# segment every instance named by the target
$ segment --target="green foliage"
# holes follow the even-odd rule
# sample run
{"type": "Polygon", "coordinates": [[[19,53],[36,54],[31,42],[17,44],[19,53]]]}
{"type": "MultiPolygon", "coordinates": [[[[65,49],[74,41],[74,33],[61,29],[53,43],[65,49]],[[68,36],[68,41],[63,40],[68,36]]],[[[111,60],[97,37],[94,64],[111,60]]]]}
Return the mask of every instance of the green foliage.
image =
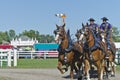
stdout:
{"type": "Polygon", "coordinates": [[[9,42],[9,38],[7,34],[7,32],[0,32],[0,45],[1,43],[7,41],[5,42],[9,42]]]}
{"type": "Polygon", "coordinates": [[[30,30],[28,31],[27,30],[23,31],[20,35],[19,33],[19,36],[23,36],[23,35],[27,36],[31,38],[32,38],[36,39],[35,38],[39,41],[37,42],[44,43],[50,43],[54,41],[54,37],[51,35],[45,35],[41,34],[41,36],[38,31],[30,30]]]}
{"type": "Polygon", "coordinates": [[[42,43],[50,43],[54,41],[54,37],[51,35],[40,35],[38,39],[39,42],[42,43]]]}
{"type": "Polygon", "coordinates": [[[118,32],[120,32],[117,27],[113,27],[112,30],[113,28],[113,34],[112,32],[113,36],[113,41],[116,42],[120,42],[120,33],[118,32]]]}
{"type": "Polygon", "coordinates": [[[15,31],[11,29],[12,30],[10,30],[7,32],[10,40],[11,40],[16,37],[16,35],[15,31]]]}
{"type": "Polygon", "coordinates": [[[50,34],[45,35],[41,34],[41,36],[38,31],[32,30],[26,31],[28,30],[26,30],[21,33],[17,35],[16,36],[16,32],[15,31],[11,29],[11,30],[4,32],[0,32],[0,45],[3,41],[8,42],[10,42],[13,38],[17,38],[23,36],[28,36],[30,38],[36,39],[35,38],[39,41],[37,42],[44,43],[50,43],[54,41],[54,36],[52,35],[48,35],[50,34]]]}

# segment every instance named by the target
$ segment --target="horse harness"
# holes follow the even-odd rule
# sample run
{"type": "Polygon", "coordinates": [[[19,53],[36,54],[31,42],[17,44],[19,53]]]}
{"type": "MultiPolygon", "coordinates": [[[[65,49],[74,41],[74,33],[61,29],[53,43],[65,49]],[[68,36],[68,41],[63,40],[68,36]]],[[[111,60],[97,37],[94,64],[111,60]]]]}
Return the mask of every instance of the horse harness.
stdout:
{"type": "MultiPolygon", "coordinates": [[[[92,60],[92,56],[91,53],[97,49],[102,50],[102,52],[106,55],[107,54],[105,50],[102,46],[100,42],[100,40],[99,42],[95,36],[95,34],[93,34],[94,39],[94,45],[92,47],[88,47],[88,43],[91,41],[85,42],[84,47],[84,49],[89,55],[90,60],[92,60]]],[[[93,31],[91,32],[93,33],[93,31]]]]}

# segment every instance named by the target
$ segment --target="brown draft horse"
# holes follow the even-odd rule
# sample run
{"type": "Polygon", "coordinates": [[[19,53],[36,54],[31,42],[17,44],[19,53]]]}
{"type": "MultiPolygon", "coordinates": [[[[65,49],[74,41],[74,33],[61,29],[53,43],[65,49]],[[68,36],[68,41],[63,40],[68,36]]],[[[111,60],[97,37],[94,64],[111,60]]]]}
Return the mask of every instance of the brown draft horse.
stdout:
{"type": "MultiPolygon", "coordinates": [[[[113,77],[115,76],[115,65],[114,60],[115,62],[116,49],[115,45],[112,40],[112,30],[110,33],[110,43],[111,47],[110,50],[106,49],[107,55],[108,53],[106,60],[107,58],[107,65],[106,63],[107,71],[112,72],[110,73],[112,78],[113,77]]],[[[107,48],[107,42],[106,39],[107,41],[107,37],[106,33],[101,33],[102,40],[106,46],[107,48]]]]}
{"type": "Polygon", "coordinates": [[[65,65],[66,68],[63,68],[67,71],[69,64],[68,63],[71,62],[73,63],[69,63],[73,65],[69,66],[71,67],[70,76],[72,79],[74,75],[73,70],[74,68],[77,73],[77,69],[74,62],[71,60],[73,60],[73,52],[72,51],[68,52],[66,52],[65,48],[66,49],[67,49],[69,44],[68,41],[69,43],[68,38],[68,37],[65,30],[65,24],[61,26],[56,25],[57,29],[55,31],[54,29],[55,38],[55,42],[59,44],[58,53],[59,51],[58,60],[58,66],[57,67],[59,71],[63,74],[65,73],[63,70],[62,66],[65,65]],[[70,57],[71,55],[72,57],[70,57]],[[67,54],[67,57],[66,55],[67,54]]]}
{"type": "MultiPolygon", "coordinates": [[[[84,35],[83,34],[84,33],[84,29],[83,28],[82,29],[77,30],[76,34],[75,35],[77,39],[77,41],[75,42],[74,46],[75,45],[75,47],[78,52],[83,54],[80,56],[80,60],[77,62],[78,63],[79,69],[78,70],[79,70],[79,72],[78,72],[78,80],[84,80],[84,49],[83,48],[84,48],[83,44],[84,44],[84,39],[83,39],[84,35]],[[81,68],[81,72],[80,72],[80,68],[81,68]],[[80,72],[80,73],[79,72],[80,72]],[[81,75],[82,75],[82,76],[81,75]]],[[[82,24],[83,25],[83,24],[82,24]]]]}
{"type": "Polygon", "coordinates": [[[59,44],[58,53],[59,51],[58,58],[58,67],[57,65],[58,71],[59,69],[62,74],[64,73],[64,72],[62,68],[62,66],[66,63],[64,61],[65,51],[64,51],[68,46],[68,41],[65,29],[65,24],[61,26],[56,25],[56,28],[58,29],[54,30],[55,38],[55,42],[59,44]]]}
{"type": "MultiPolygon", "coordinates": [[[[70,51],[68,51],[70,52],[65,55],[66,57],[66,63],[68,63],[70,65],[71,69],[72,74],[71,72],[72,76],[73,76],[73,68],[75,64],[76,63],[77,63],[78,71],[77,69],[77,74],[78,80],[81,80],[82,78],[83,71],[79,70],[82,68],[83,59],[83,43],[79,41],[74,41],[76,42],[72,42],[72,47],[70,51]]],[[[67,35],[70,42],[71,40],[70,32],[67,32],[67,35]]],[[[82,69],[82,70],[83,70],[84,69],[82,69]]]]}
{"type": "MultiPolygon", "coordinates": [[[[90,28],[88,28],[87,29],[88,25],[87,23],[86,27],[87,25],[85,33],[84,32],[85,39],[86,37],[86,42],[85,42],[87,46],[85,46],[85,62],[84,60],[85,68],[85,75],[87,80],[90,80],[89,72],[90,68],[90,65],[93,64],[97,67],[98,79],[98,80],[102,80],[103,78],[103,74],[104,68],[105,66],[103,65],[105,65],[104,62],[105,55],[101,49],[97,46],[96,48],[95,43],[96,45],[95,38],[93,32],[90,28]]],[[[99,47],[105,47],[103,46],[99,45],[101,46],[99,47]]]]}

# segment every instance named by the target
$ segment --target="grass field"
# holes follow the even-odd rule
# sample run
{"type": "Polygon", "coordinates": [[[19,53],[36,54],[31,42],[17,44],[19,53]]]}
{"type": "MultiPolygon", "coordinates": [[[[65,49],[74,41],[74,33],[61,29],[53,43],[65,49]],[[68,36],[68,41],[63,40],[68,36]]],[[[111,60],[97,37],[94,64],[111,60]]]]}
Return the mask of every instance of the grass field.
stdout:
{"type": "Polygon", "coordinates": [[[116,67],[116,71],[120,72],[120,65],[117,65],[116,67]]]}
{"type": "MultiPolygon", "coordinates": [[[[14,68],[56,68],[57,64],[57,60],[59,59],[18,59],[18,63],[17,67],[14,68]]],[[[120,65],[117,65],[116,70],[120,72],[120,65]]],[[[9,68],[5,66],[7,65],[5,62],[3,68],[9,68]]],[[[13,68],[15,67],[10,67],[13,68]]]]}
{"type": "Polygon", "coordinates": [[[57,59],[20,59],[18,60],[18,64],[17,68],[56,68],[57,64],[57,59]]]}

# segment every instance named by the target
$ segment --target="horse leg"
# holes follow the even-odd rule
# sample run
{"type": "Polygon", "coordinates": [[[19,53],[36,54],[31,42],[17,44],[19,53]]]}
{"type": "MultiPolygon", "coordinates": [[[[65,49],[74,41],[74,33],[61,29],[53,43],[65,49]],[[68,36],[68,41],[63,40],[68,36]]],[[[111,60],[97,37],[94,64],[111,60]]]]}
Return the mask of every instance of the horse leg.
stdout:
{"type": "MultiPolygon", "coordinates": [[[[103,75],[103,79],[108,79],[109,71],[108,73],[108,69],[107,66],[108,68],[107,64],[107,60],[105,58],[104,63],[104,68],[103,75]]],[[[102,67],[103,67],[103,66],[102,65],[102,67]]]]}
{"type": "Polygon", "coordinates": [[[71,70],[70,68],[70,76],[71,80],[73,80],[74,76],[73,70],[75,65],[74,65],[73,61],[70,66],[71,70]]]}
{"type": "Polygon", "coordinates": [[[76,73],[78,73],[78,68],[79,68],[78,63],[77,63],[77,66],[74,64],[74,68],[76,73]],[[77,67],[78,67],[78,68],[77,67]]]}
{"type": "Polygon", "coordinates": [[[114,62],[110,62],[111,68],[111,77],[115,77],[115,69],[114,62]]]}
{"type": "Polygon", "coordinates": [[[112,61],[110,61],[111,71],[111,77],[115,77],[115,63],[112,61]]]}
{"type": "MultiPolygon", "coordinates": [[[[104,79],[104,75],[106,64],[104,59],[102,62],[101,73],[101,77],[100,75],[101,79],[104,79]]],[[[108,79],[108,77],[105,78],[108,79]]],[[[106,75],[107,77],[107,72],[106,75]]]]}
{"type": "Polygon", "coordinates": [[[78,80],[80,80],[84,77],[83,73],[83,69],[82,62],[80,60],[77,64],[78,68],[77,74],[78,80]],[[81,68],[82,66],[82,71],[80,70],[81,68]]]}
{"type": "Polygon", "coordinates": [[[60,61],[58,61],[58,64],[57,69],[62,73],[60,74],[64,74],[64,73],[62,69],[62,62],[60,61]]]}
{"type": "Polygon", "coordinates": [[[115,67],[114,58],[112,54],[109,56],[109,60],[111,72],[111,77],[114,77],[115,75],[115,67]]]}
{"type": "Polygon", "coordinates": [[[85,67],[84,68],[85,72],[85,76],[86,80],[90,80],[90,73],[89,75],[90,66],[89,62],[86,58],[84,62],[85,67]]]}
{"type": "MultiPolygon", "coordinates": [[[[59,54],[58,59],[58,63],[57,68],[61,73],[62,74],[66,73],[65,72],[65,71],[64,72],[62,68],[64,61],[64,55],[63,54],[59,54]]],[[[65,68],[63,69],[65,70],[65,68]]]]}
{"type": "Polygon", "coordinates": [[[98,76],[98,80],[102,80],[103,78],[104,66],[104,62],[100,60],[96,62],[97,70],[98,76]]]}

